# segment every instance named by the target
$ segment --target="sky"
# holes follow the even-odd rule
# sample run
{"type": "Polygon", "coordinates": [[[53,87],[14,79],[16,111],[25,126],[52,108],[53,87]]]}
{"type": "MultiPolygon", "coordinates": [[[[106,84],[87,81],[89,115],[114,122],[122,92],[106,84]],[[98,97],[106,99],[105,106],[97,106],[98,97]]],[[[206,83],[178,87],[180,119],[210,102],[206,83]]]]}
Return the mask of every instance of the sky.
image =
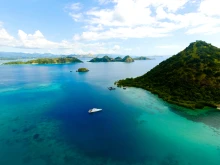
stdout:
{"type": "Polygon", "coordinates": [[[220,12],[219,8],[220,4],[220,0],[55,0],[0,0],[0,52],[7,52],[43,53],[64,54],[115,54],[139,56],[166,55],[174,55],[196,40],[202,40],[212,44],[220,48],[220,12]]]}

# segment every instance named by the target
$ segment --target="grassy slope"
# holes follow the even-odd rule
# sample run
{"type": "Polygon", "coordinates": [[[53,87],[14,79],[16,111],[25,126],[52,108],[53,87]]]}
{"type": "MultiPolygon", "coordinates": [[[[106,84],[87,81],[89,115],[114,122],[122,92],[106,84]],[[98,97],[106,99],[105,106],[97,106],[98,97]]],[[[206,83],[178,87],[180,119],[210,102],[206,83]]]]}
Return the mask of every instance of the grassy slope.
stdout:
{"type": "Polygon", "coordinates": [[[80,68],[76,71],[81,72],[87,72],[90,71],[86,68],[80,68]]]}
{"type": "Polygon", "coordinates": [[[171,103],[177,104],[185,107],[194,108],[202,108],[205,106],[214,106],[220,104],[220,49],[202,41],[198,41],[190,44],[187,48],[176,55],[164,61],[150,71],[144,75],[133,79],[120,80],[118,83],[119,86],[130,86],[142,88],[150,91],[156,94],[163,99],[171,103]]]}

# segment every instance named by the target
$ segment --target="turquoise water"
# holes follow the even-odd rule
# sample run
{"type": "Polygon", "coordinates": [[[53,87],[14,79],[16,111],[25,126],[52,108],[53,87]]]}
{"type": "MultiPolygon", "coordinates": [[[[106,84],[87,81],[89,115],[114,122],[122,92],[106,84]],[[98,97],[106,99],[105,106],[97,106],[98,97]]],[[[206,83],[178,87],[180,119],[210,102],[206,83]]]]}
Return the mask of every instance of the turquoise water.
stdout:
{"type": "Polygon", "coordinates": [[[0,73],[1,77],[0,86],[0,165],[97,165],[204,165],[219,165],[220,159],[220,112],[211,109],[202,111],[200,115],[191,111],[178,111],[179,107],[167,104],[149,92],[140,89],[128,88],[125,90],[118,88],[114,91],[110,91],[106,88],[113,85],[116,80],[128,77],[135,77],[143,74],[159,63],[164,58],[158,58],[157,60],[143,61],[137,61],[131,64],[123,63],[89,63],[61,65],[26,65],[6,66],[0,65],[0,73]],[[88,110],[93,107],[102,108],[103,111],[92,115],[88,114],[88,110]],[[80,67],[87,67],[90,71],[87,73],[78,73],[74,71],[80,67]]]}

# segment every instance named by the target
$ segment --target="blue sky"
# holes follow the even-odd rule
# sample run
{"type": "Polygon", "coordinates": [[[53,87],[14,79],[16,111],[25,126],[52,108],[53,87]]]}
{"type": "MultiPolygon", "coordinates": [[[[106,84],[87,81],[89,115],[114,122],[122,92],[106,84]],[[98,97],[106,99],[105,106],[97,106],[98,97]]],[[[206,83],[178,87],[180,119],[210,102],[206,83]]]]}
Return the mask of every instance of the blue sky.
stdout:
{"type": "Polygon", "coordinates": [[[0,16],[0,51],[15,52],[66,54],[85,54],[89,53],[96,54],[110,54],[151,55],[172,55],[177,53],[196,40],[203,40],[212,44],[220,47],[220,12],[219,8],[220,4],[219,0],[77,0],[61,0],[57,1],[51,0],[0,0],[1,5],[0,16]]]}

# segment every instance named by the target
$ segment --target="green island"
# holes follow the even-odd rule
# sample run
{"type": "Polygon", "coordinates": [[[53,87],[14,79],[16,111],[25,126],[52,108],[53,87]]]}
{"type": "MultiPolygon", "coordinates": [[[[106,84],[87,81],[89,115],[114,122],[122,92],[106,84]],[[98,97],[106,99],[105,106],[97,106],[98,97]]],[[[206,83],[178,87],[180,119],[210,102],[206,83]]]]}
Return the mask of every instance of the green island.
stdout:
{"type": "Polygon", "coordinates": [[[152,60],[150,58],[142,56],[134,58],[134,60],[152,60]]]}
{"type": "Polygon", "coordinates": [[[6,65],[21,64],[60,64],[69,63],[82,62],[82,61],[74,57],[64,57],[60,58],[41,58],[33,60],[25,61],[27,62],[19,61],[13,61],[5,63],[3,64],[6,65]]]}
{"type": "Polygon", "coordinates": [[[87,72],[90,71],[86,68],[80,68],[76,71],[79,72],[87,72]]]}
{"type": "Polygon", "coordinates": [[[113,58],[107,57],[109,56],[105,56],[101,58],[95,58],[89,61],[90,62],[134,62],[134,59],[129,56],[125,56],[124,58],[119,57],[113,58]]]}
{"type": "Polygon", "coordinates": [[[128,78],[124,80],[120,80],[116,83],[119,87],[124,86],[141,88],[150,91],[158,96],[164,100],[170,103],[189,108],[194,109],[201,109],[205,107],[205,106],[217,108],[219,109],[220,105],[220,49],[207,43],[203,41],[197,41],[192,43],[186,48],[182,51],[168,59],[162,62],[154,68],[142,76],[135,78],[128,78]]]}

